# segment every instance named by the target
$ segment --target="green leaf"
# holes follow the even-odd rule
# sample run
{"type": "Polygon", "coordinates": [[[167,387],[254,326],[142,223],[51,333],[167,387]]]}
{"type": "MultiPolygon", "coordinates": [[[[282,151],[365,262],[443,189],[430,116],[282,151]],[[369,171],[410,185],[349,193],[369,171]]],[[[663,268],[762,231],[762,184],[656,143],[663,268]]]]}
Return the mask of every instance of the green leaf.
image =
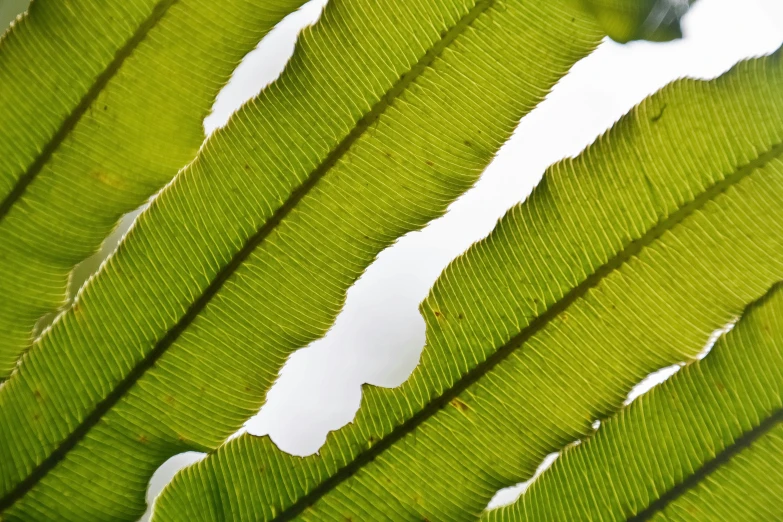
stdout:
{"type": "Polygon", "coordinates": [[[577,520],[680,520],[684,521],[783,520],[783,476],[783,291],[779,286],[761,302],[751,307],[732,331],[720,340],[704,360],[693,363],[601,425],[596,434],[580,445],[567,448],[551,468],[543,473],[515,504],[487,513],[487,521],[536,520],[564,521],[577,520]]]}
{"type": "Polygon", "coordinates": [[[611,38],[621,43],[625,43],[635,40],[648,40],[658,42],[665,42],[683,37],[680,22],[694,0],[576,0],[588,11],[594,15],[602,27],[611,38]]]}
{"type": "Polygon", "coordinates": [[[202,461],[180,473],[156,501],[154,517],[161,521],[188,520],[461,520],[478,516],[498,489],[529,479],[545,455],[592,432],[591,422],[619,409],[629,389],[651,371],[698,355],[713,331],[725,325],[783,275],[783,66],[780,54],[743,63],[713,82],[680,80],[645,101],[580,156],[553,166],[527,201],[511,210],[487,239],[478,243],[446,269],[421,307],[427,326],[427,341],[420,363],[406,383],[396,389],[364,388],[362,405],[353,424],[331,434],[318,455],[302,458],[281,453],[267,437],[239,436],[202,461]]]}
{"type": "Polygon", "coordinates": [[[405,2],[395,0],[330,1],[319,23],[301,35],[298,47],[284,74],[207,141],[198,158],[144,212],[112,258],[81,292],[75,305],[29,349],[13,376],[0,388],[0,507],[6,520],[37,520],[56,517],[69,520],[134,519],[144,508],[144,493],[150,475],[168,457],[184,450],[213,450],[258,410],[284,361],[295,350],[322,336],[338,314],[347,290],[379,252],[404,233],[422,227],[474,182],[525,112],[531,110],[570,66],[596,46],[602,37],[590,19],[561,1],[544,0],[405,2]]]}
{"type": "Polygon", "coordinates": [[[95,252],[123,214],[141,205],[193,158],[204,138],[202,123],[217,94],[243,56],[284,16],[298,7],[305,0],[283,0],[261,3],[251,0],[230,0],[219,3],[201,0],[37,1],[0,41],[0,267],[0,383],[11,373],[21,352],[30,345],[35,321],[65,303],[68,276],[73,266],[95,252]]]}

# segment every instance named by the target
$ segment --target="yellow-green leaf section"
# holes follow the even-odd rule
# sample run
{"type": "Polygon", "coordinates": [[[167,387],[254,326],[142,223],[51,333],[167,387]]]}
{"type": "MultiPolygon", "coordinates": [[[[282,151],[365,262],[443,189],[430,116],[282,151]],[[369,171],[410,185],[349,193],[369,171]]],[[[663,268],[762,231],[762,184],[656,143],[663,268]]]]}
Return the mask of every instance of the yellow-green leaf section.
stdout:
{"type": "Polygon", "coordinates": [[[486,513],[486,521],[562,521],[583,520],[606,521],[767,521],[783,519],[783,357],[783,291],[779,286],[759,303],[753,305],[729,334],[721,338],[704,360],[691,364],[601,425],[596,434],[580,445],[567,448],[551,468],[544,473],[515,504],[486,513]]]}
{"type": "Polygon", "coordinates": [[[394,390],[366,386],[355,422],[330,435],[318,455],[302,458],[284,454],[266,437],[241,436],[227,443],[203,461],[181,472],[160,496],[153,511],[155,520],[466,520],[478,516],[498,489],[529,479],[545,455],[593,431],[590,424],[619,408],[631,387],[653,370],[698,355],[714,330],[724,326],[783,276],[783,65],[780,54],[743,63],[713,82],[680,80],[643,102],[579,157],[553,166],[526,202],[510,210],[487,239],[476,244],[446,269],[421,307],[427,326],[427,341],[420,363],[406,383],[394,390]]]}
{"type": "Polygon", "coordinates": [[[279,20],[302,4],[305,0],[226,0],[217,4],[211,0],[37,0],[0,40],[0,383],[11,373],[21,352],[31,344],[35,321],[65,303],[67,279],[74,265],[96,251],[122,215],[143,203],[193,158],[204,138],[202,121],[236,65],[279,20]]]}
{"type": "Polygon", "coordinates": [[[147,479],[164,460],[181,450],[213,450],[258,410],[284,361],[293,351],[322,336],[333,321],[350,286],[377,254],[402,234],[423,226],[473,183],[518,122],[574,62],[594,48],[603,36],[589,18],[563,0],[448,0],[421,2],[390,0],[332,0],[317,26],[304,32],[286,72],[208,141],[197,159],[152,203],[102,271],[83,289],[74,307],[35,343],[0,393],[0,509],[6,520],[79,520],[134,519],[143,509],[147,479]]]}

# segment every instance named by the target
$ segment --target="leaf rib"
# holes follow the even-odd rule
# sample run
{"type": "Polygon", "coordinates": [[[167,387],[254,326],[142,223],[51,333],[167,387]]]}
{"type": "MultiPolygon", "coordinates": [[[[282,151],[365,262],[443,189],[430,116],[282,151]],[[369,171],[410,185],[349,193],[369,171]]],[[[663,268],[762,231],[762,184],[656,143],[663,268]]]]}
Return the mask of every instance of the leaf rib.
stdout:
{"type": "Polygon", "coordinates": [[[694,473],[659,497],[644,509],[635,515],[627,519],[628,522],[641,522],[649,520],[657,513],[664,510],[669,504],[696,486],[723,465],[729,462],[732,458],[743,450],[749,447],[756,441],[775,427],[778,423],[783,422],[783,409],[777,409],[773,414],[762,421],[758,426],[743,434],[730,445],[724,449],[713,459],[705,464],[694,473]]]}
{"type": "MultiPolygon", "coordinates": [[[[256,232],[244,243],[242,247],[216,275],[201,295],[195,299],[177,323],[167,331],[150,351],[51,453],[35,469],[0,500],[0,514],[23,497],[55,467],[125,395],[134,385],[165,353],[205,308],[231,276],[297,205],[347,152],[351,147],[380,117],[386,110],[435,60],[459,35],[466,31],[479,16],[494,5],[495,0],[480,0],[450,29],[435,43],[409,71],[401,76],[395,83],[355,125],[352,129],[311,173],[306,179],[256,232]]],[[[146,30],[145,35],[163,15],[165,10],[179,0],[169,0],[157,6],[162,10],[146,30]]],[[[81,114],[88,108],[87,102],[81,114]]],[[[145,24],[153,20],[152,15],[145,24]]],[[[24,187],[18,192],[23,194],[24,187]]],[[[71,124],[76,124],[77,118],[71,124]]]]}
{"type": "Polygon", "coordinates": [[[13,188],[0,203],[0,222],[5,218],[13,207],[24,194],[29,186],[37,177],[59,147],[70,134],[87,111],[103,90],[122,67],[125,61],[144,40],[148,34],[158,23],[178,0],[161,0],[153,9],[151,13],[138,28],[128,41],[116,53],[114,58],[102,73],[98,76],[93,84],[66,118],[52,137],[43,148],[33,162],[19,178],[13,188]]]}
{"type": "Polygon", "coordinates": [[[705,190],[698,196],[678,209],[639,238],[629,244],[530,323],[516,335],[485,360],[468,372],[440,395],[365,451],[276,516],[273,520],[279,522],[291,520],[356,473],[373,460],[446,406],[459,395],[489,372],[562,313],[571,305],[608,276],[691,215],[769,162],[783,156],[783,143],[777,143],[751,161],[738,167],[731,173],[705,190]]]}

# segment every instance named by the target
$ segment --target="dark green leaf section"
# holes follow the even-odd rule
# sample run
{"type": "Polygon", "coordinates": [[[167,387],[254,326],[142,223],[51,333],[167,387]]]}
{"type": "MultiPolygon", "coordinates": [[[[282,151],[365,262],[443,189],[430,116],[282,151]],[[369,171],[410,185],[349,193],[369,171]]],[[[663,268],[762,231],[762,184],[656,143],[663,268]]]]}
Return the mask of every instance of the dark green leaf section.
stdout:
{"type": "Polygon", "coordinates": [[[533,108],[571,65],[595,47],[602,36],[589,18],[561,1],[544,0],[400,2],[396,0],[332,0],[318,25],[305,31],[284,74],[207,142],[198,158],[157,197],[101,272],[83,289],[76,302],[32,347],[0,392],[0,478],[5,520],[129,520],[141,514],[148,477],[167,457],[187,449],[213,450],[257,411],[284,361],[293,351],[324,335],[341,307],[347,290],[378,253],[402,234],[423,226],[473,183],[524,114],[533,108]]]}
{"type": "Polygon", "coordinates": [[[46,1],[38,0],[0,41],[0,274],[0,382],[11,373],[22,351],[30,345],[36,320],[64,304],[67,279],[73,266],[95,252],[123,214],[139,206],[192,160],[204,138],[202,122],[218,93],[239,61],[282,18],[302,4],[304,0],[277,0],[260,4],[252,0],[229,0],[217,6],[212,0],[46,1]]]}
{"type": "Polygon", "coordinates": [[[783,520],[783,421],[783,290],[778,286],[759,303],[753,305],[729,334],[721,338],[704,360],[688,365],[671,379],[654,389],[602,424],[597,433],[581,445],[568,448],[553,466],[543,474],[515,504],[486,513],[487,521],[545,520],[558,521],[584,520],[623,521],[663,520],[676,521],[783,520]]]}
{"type": "Polygon", "coordinates": [[[658,42],[664,42],[676,39],[682,38],[681,19],[687,12],[690,6],[695,0],[574,0],[594,15],[602,27],[611,38],[621,43],[625,43],[635,40],[648,40],[658,42]]]}
{"type": "Polygon", "coordinates": [[[713,331],[725,325],[783,276],[783,66],[778,55],[743,63],[713,82],[680,80],[648,99],[576,159],[553,165],[528,200],[510,211],[487,239],[478,243],[446,269],[421,307],[427,326],[427,342],[421,362],[407,382],[396,390],[365,387],[362,405],[353,423],[331,434],[318,454],[303,459],[281,453],[268,438],[244,435],[229,442],[200,463],[181,472],[159,498],[154,511],[157,520],[465,520],[477,517],[498,489],[528,479],[545,455],[592,432],[592,421],[617,411],[632,386],[654,369],[697,356],[713,331]]]}

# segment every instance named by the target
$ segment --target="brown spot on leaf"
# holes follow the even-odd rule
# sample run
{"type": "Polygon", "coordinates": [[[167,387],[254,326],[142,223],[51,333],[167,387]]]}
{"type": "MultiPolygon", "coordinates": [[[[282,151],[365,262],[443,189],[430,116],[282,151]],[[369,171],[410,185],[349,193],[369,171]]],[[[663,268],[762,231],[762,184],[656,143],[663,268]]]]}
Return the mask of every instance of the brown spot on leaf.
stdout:
{"type": "Polygon", "coordinates": [[[111,187],[120,187],[123,185],[117,176],[113,176],[106,172],[102,170],[96,170],[92,172],[92,176],[95,180],[101,184],[111,187]]]}
{"type": "Polygon", "coordinates": [[[659,112],[651,117],[650,120],[653,123],[657,123],[662,117],[668,105],[664,104],[663,104],[659,112]]]}
{"type": "Polygon", "coordinates": [[[458,398],[455,398],[450,401],[450,405],[454,407],[460,411],[460,412],[464,413],[470,410],[470,407],[464,402],[458,398]]]}

